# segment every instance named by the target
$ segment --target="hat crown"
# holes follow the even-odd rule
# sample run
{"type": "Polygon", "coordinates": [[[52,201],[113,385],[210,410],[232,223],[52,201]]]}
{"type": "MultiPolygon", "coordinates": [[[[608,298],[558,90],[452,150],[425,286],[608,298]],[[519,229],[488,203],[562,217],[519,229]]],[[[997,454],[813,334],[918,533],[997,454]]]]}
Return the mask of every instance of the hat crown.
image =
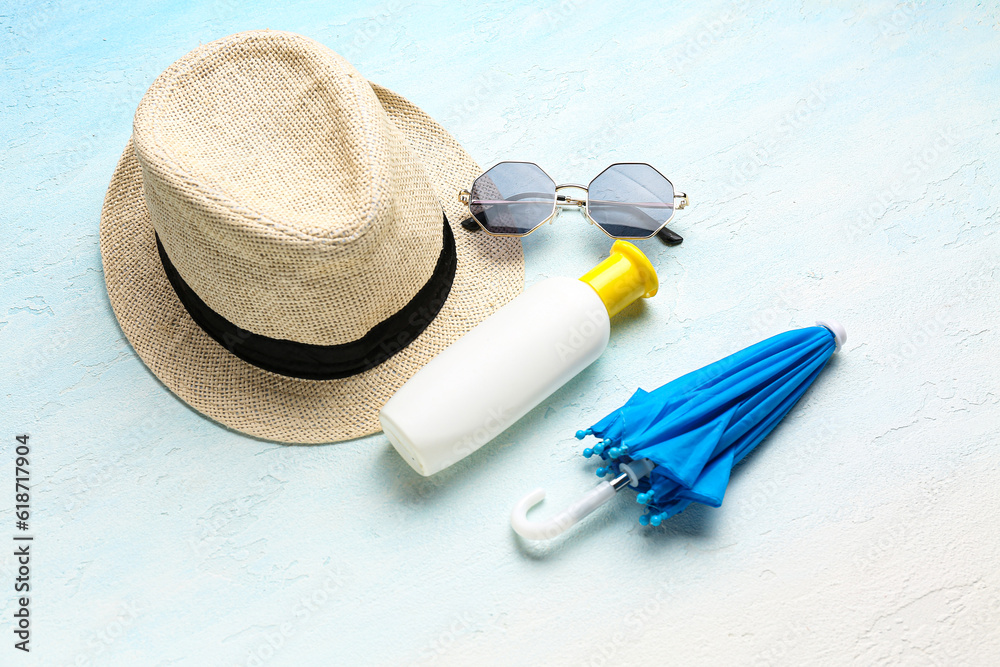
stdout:
{"type": "Polygon", "coordinates": [[[237,326],[261,336],[318,345],[335,345],[353,341],[407,304],[431,276],[442,248],[442,211],[421,164],[381,106],[369,83],[344,59],[312,40],[288,33],[259,31],[234,35],[203,46],[175,63],[156,80],[141,102],[134,121],[134,143],[143,174],[144,195],[155,230],[171,263],[194,292],[213,310],[237,326]]]}

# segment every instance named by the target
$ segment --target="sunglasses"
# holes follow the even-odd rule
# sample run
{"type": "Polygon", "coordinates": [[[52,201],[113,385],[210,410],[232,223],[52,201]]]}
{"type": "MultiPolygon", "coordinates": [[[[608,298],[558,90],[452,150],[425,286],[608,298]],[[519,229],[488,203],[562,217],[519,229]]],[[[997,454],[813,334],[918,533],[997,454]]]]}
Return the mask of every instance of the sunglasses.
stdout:
{"type": "Polygon", "coordinates": [[[673,184],[648,163],[616,163],[606,168],[586,186],[575,184],[556,184],[550,176],[534,163],[505,161],[497,164],[476,179],[469,190],[462,190],[458,196],[460,201],[468,206],[471,217],[462,223],[465,230],[476,231],[480,228],[490,235],[524,237],[556,216],[560,207],[574,206],[583,210],[588,220],[611,238],[640,240],[658,236],[669,245],[676,245],[684,240],[666,227],[676,210],[687,206],[689,201],[686,193],[675,193],[673,184]],[[564,195],[559,192],[568,187],[586,192],[584,199],[564,195]]]}

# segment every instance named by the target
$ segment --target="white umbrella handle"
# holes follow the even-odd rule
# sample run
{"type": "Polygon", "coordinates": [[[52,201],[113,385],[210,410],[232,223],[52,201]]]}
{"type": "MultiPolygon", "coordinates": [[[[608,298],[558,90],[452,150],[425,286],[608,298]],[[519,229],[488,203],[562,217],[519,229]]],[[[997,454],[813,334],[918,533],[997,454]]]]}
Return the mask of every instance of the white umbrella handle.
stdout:
{"type": "Polygon", "coordinates": [[[536,489],[525,496],[515,505],[511,513],[511,525],[518,534],[527,540],[544,540],[553,538],[561,534],[616,495],[616,490],[607,480],[597,486],[563,511],[546,521],[532,521],[527,518],[527,511],[545,497],[545,490],[541,488],[536,489]]]}
{"type": "Polygon", "coordinates": [[[641,478],[647,475],[654,467],[654,463],[647,458],[620,465],[622,473],[610,482],[606,481],[601,483],[562,512],[546,521],[538,522],[527,519],[527,511],[545,498],[545,490],[541,488],[536,489],[525,496],[513,507],[510,518],[513,529],[523,538],[531,540],[543,540],[553,538],[561,534],[609,500],[621,489],[627,485],[636,486],[641,478]]]}

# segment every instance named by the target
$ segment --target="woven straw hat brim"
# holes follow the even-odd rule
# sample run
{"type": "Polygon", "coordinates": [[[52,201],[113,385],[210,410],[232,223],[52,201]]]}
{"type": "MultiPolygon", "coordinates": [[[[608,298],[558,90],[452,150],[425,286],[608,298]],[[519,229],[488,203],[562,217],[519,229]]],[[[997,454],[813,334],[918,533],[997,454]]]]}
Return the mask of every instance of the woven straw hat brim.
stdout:
{"type": "Polygon", "coordinates": [[[457,200],[457,192],[467,187],[481,172],[475,162],[441,126],[407,100],[373,83],[372,87],[388,115],[406,137],[425,168],[453,229],[458,260],[455,278],[446,303],[431,324],[412,343],[384,363],[364,373],[344,379],[320,381],[291,378],[260,369],[239,359],[205,333],[190,317],[168,281],[157,251],[153,228],[143,196],[141,170],[130,140],[115,170],[101,213],[100,244],[110,304],[127,339],[150,370],[174,393],[198,411],[231,428],[268,440],[298,443],[325,443],[355,438],[380,431],[377,413],[394,392],[417,370],[522,290],[524,277],[523,256],[519,239],[506,239],[462,230],[460,223],[469,214],[457,200]]]}

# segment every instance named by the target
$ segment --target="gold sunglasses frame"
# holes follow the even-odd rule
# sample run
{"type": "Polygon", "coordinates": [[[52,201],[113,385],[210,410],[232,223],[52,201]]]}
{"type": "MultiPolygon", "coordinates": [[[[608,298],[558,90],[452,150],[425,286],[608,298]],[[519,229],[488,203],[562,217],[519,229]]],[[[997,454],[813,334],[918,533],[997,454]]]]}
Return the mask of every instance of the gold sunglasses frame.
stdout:
{"type": "MultiPolygon", "coordinates": [[[[470,217],[482,231],[491,236],[502,237],[526,237],[555,218],[563,207],[572,206],[581,209],[589,223],[595,226],[611,239],[636,240],[648,240],[660,233],[672,220],[676,212],[688,206],[690,202],[687,193],[677,191],[672,181],[648,163],[626,162],[617,162],[609,165],[595,176],[586,186],[572,183],[557,184],[547,172],[534,162],[510,160],[497,162],[479,176],[476,181],[494,168],[502,164],[529,164],[534,166],[551,181],[554,187],[553,212],[527,232],[515,234],[498,234],[488,231],[471,210],[472,199],[470,190],[461,190],[458,194],[458,200],[468,208],[470,217]],[[589,188],[595,180],[612,167],[621,165],[642,165],[650,168],[670,184],[675,200],[680,199],[680,203],[671,207],[671,214],[657,229],[647,236],[612,236],[591,216],[590,209],[589,188]],[[584,200],[563,196],[561,202],[559,192],[563,189],[581,189],[589,196],[584,200]]],[[[474,181],[472,187],[476,186],[474,181]]]]}

